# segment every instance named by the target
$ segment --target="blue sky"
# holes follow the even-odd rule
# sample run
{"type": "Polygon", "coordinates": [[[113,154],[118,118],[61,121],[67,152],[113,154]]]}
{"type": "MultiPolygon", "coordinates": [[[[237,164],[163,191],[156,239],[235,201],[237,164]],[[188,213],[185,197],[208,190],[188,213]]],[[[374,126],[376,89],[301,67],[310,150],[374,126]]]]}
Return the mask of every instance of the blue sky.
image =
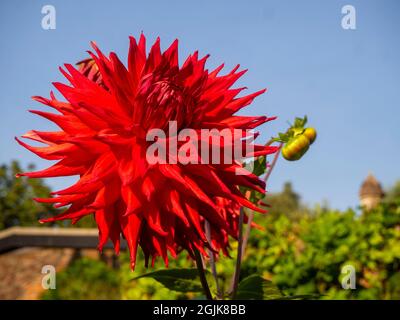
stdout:
{"type": "MultiPolygon", "coordinates": [[[[400,2],[395,0],[330,1],[173,1],[94,1],[44,1],[2,0],[0,6],[0,71],[0,135],[1,139],[0,164],[17,158],[24,164],[32,162],[42,169],[46,163],[18,146],[12,138],[31,129],[46,130],[54,128],[49,122],[27,112],[28,108],[42,108],[29,98],[33,95],[48,95],[53,81],[64,81],[58,70],[63,63],[73,63],[85,57],[91,40],[95,40],[103,51],[115,51],[122,59],[126,59],[129,35],[138,36],[142,30],[150,43],[159,35],[164,49],[177,37],[180,42],[180,61],[197,48],[201,54],[211,54],[207,66],[211,68],[225,62],[228,68],[239,63],[250,71],[239,81],[238,86],[247,85],[249,92],[266,87],[268,92],[256,100],[244,113],[251,115],[277,115],[279,119],[262,127],[260,141],[267,140],[296,116],[308,115],[310,124],[316,127],[319,135],[317,141],[301,161],[292,163],[280,159],[269,181],[269,190],[278,191],[284,182],[290,180],[305,202],[312,205],[326,200],[332,207],[343,209],[357,206],[359,185],[371,170],[386,188],[399,179],[400,139],[400,47],[399,43],[400,21],[400,2]],[[341,7],[349,3],[356,8],[357,30],[344,30],[341,26],[341,7]],[[56,9],[56,30],[41,29],[42,6],[52,4],[56,9]]],[[[72,179],[49,179],[47,183],[56,188],[66,186],[72,179]]]]}

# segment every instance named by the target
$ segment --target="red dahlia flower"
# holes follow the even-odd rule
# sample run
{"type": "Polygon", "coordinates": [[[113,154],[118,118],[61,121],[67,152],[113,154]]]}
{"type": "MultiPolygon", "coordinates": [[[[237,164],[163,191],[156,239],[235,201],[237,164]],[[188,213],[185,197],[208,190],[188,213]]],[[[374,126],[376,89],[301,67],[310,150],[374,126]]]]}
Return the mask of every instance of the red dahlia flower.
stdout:
{"type": "MultiPolygon", "coordinates": [[[[243,206],[262,212],[241,194],[238,187],[244,186],[264,193],[265,185],[255,174],[237,175],[236,169],[242,170],[240,162],[213,164],[150,164],[146,160],[146,149],[149,143],[145,138],[146,131],[153,128],[165,129],[168,121],[176,121],[178,129],[191,128],[198,130],[206,128],[241,130],[252,129],[272,119],[264,116],[256,117],[234,116],[236,112],[248,104],[265,89],[242,97],[236,97],[243,88],[231,89],[234,82],[246,72],[238,70],[239,65],[226,75],[219,75],[223,65],[211,72],[204,68],[208,56],[199,60],[197,52],[187,58],[181,67],[178,63],[178,44],[177,39],[164,53],[160,52],[160,39],[156,40],[147,56],[143,34],[138,42],[131,36],[127,69],[114,52],[107,57],[92,43],[95,53],[89,52],[92,57],[78,64],[78,70],[68,63],[60,70],[71,84],[54,83],[55,87],[68,102],[60,102],[51,91],[49,99],[37,96],[32,98],[55,109],[57,113],[30,111],[57,124],[61,130],[53,132],[31,131],[21,137],[44,143],[45,147],[33,147],[17,139],[20,144],[42,158],[59,162],[44,170],[19,174],[33,178],[43,178],[76,175],[80,178],[75,184],[63,190],[51,193],[55,197],[34,199],[39,202],[52,203],[57,207],[68,207],[65,212],[57,216],[42,220],[42,222],[70,219],[75,223],[84,216],[94,214],[99,230],[99,250],[111,239],[118,254],[121,233],[126,239],[130,252],[132,269],[135,265],[137,248],[140,244],[148,263],[149,256],[153,260],[160,255],[168,265],[168,251],[174,258],[179,250],[186,249],[192,257],[195,248],[206,256],[205,247],[228,252],[227,236],[237,237],[237,209],[243,206]],[[208,244],[204,230],[205,218],[210,222],[213,245],[208,244]]],[[[276,148],[255,145],[254,156],[275,153],[276,148]]]]}

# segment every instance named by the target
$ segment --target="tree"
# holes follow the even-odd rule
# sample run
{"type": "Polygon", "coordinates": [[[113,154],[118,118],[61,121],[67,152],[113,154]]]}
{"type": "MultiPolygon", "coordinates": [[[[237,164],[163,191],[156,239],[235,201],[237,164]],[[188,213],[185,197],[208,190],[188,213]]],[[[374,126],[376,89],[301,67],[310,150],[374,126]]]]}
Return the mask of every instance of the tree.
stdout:
{"type": "Polygon", "coordinates": [[[399,180],[386,192],[384,197],[383,202],[388,203],[392,203],[400,200],[400,180],[399,180]]]}
{"type": "MultiPolygon", "coordinates": [[[[37,221],[43,217],[56,214],[57,210],[50,205],[37,203],[31,199],[37,197],[48,197],[51,191],[49,187],[43,183],[42,179],[28,179],[24,177],[19,178],[15,178],[16,174],[24,171],[21,167],[18,161],[12,161],[9,165],[5,164],[0,166],[0,229],[16,226],[37,226],[41,224],[37,221]]],[[[27,170],[33,170],[35,166],[29,165],[27,170]]]]}
{"type": "MultiPolygon", "coordinates": [[[[50,204],[44,204],[38,203],[32,198],[46,198],[50,196],[51,191],[50,187],[45,184],[42,179],[28,179],[25,177],[16,178],[15,175],[25,171],[33,171],[35,168],[33,164],[28,165],[27,170],[24,170],[17,161],[12,161],[9,165],[5,164],[0,166],[0,230],[14,226],[42,226],[47,227],[57,225],[61,225],[64,227],[72,226],[70,221],[64,221],[42,224],[39,223],[39,219],[46,217],[53,216],[60,213],[66,209],[56,209],[50,204]]],[[[88,228],[96,226],[93,216],[89,215],[80,220],[74,227],[84,227],[88,228]]]]}
{"type": "Polygon", "coordinates": [[[286,182],[283,187],[282,191],[278,193],[267,194],[264,200],[270,207],[268,209],[268,215],[273,217],[277,217],[280,215],[285,215],[291,219],[297,219],[301,216],[308,213],[308,209],[301,204],[301,198],[299,194],[294,191],[291,182],[286,182]]]}

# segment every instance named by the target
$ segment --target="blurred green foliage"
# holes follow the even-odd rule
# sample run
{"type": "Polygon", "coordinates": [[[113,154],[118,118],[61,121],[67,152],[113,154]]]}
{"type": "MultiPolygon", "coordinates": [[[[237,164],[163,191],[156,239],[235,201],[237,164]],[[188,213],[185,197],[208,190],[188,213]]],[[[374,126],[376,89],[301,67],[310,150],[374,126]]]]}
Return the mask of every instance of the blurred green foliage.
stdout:
{"type": "MultiPolygon", "coordinates": [[[[51,189],[44,183],[42,179],[29,179],[25,177],[16,178],[15,175],[22,172],[35,170],[34,165],[29,165],[26,169],[21,167],[18,161],[13,161],[9,164],[4,164],[0,166],[0,230],[14,226],[42,226],[46,227],[58,225],[63,227],[67,227],[71,226],[70,221],[62,221],[55,223],[40,224],[39,219],[56,215],[62,211],[53,208],[50,204],[38,203],[32,200],[34,198],[46,198],[50,196],[51,189]]],[[[75,226],[80,227],[95,227],[96,225],[92,216],[85,217],[75,226]]]]}
{"type": "Polygon", "coordinates": [[[386,191],[385,196],[383,200],[384,203],[391,203],[396,202],[399,198],[400,200],[400,180],[396,182],[393,187],[386,191]]]}
{"type": "Polygon", "coordinates": [[[82,299],[91,300],[100,299],[102,300],[121,299],[121,277],[119,273],[106,265],[104,262],[86,258],[80,258],[70,265],[65,271],[57,273],[56,284],[57,289],[45,291],[45,292],[41,299],[48,300],[71,299],[82,299]]]}
{"type": "MultiPolygon", "coordinates": [[[[47,197],[51,190],[45,185],[41,179],[28,179],[25,177],[15,178],[15,175],[23,171],[18,162],[14,161],[9,165],[2,165],[0,168],[0,230],[6,228],[14,226],[40,226],[38,220],[48,214],[52,215],[56,213],[56,210],[49,205],[36,203],[31,199],[35,197],[47,197]]],[[[31,164],[27,170],[33,170],[34,168],[31,164]]]]}
{"type": "Polygon", "coordinates": [[[306,216],[298,221],[293,221],[283,214],[275,219],[267,217],[260,223],[265,227],[265,231],[254,231],[243,267],[243,274],[262,273],[264,277],[271,280],[287,294],[321,294],[328,299],[400,299],[400,283],[399,279],[400,265],[400,203],[395,204],[383,204],[373,210],[358,216],[352,209],[345,212],[331,211],[322,211],[313,216],[306,216]],[[356,290],[344,290],[341,285],[342,274],[341,270],[344,265],[353,265],[356,271],[356,290]]]}
{"type": "Polygon", "coordinates": [[[312,211],[301,203],[301,198],[299,194],[293,190],[292,184],[290,182],[286,182],[283,187],[283,189],[281,192],[268,194],[266,198],[263,201],[269,205],[268,212],[267,216],[275,218],[279,216],[283,215],[287,216],[290,220],[297,220],[307,215],[311,215],[312,211]]]}

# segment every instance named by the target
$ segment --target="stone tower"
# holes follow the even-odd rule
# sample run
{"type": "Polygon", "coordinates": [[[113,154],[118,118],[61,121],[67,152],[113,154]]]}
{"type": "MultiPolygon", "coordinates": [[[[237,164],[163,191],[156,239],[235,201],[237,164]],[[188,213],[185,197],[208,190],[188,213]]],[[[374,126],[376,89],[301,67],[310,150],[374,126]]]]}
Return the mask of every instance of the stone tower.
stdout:
{"type": "Polygon", "coordinates": [[[384,193],[380,183],[377,180],[370,172],[367,177],[361,186],[359,194],[360,200],[360,205],[366,209],[370,210],[378,205],[383,197],[384,193]]]}

